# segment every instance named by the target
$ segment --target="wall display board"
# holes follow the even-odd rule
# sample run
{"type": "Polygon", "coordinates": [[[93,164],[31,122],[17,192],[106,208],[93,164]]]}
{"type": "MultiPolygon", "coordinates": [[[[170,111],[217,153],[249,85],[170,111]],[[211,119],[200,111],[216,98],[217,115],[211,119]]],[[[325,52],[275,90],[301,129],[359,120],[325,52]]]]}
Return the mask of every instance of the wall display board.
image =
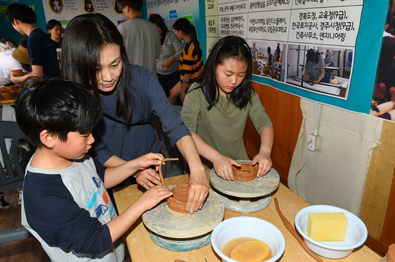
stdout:
{"type": "Polygon", "coordinates": [[[126,20],[126,18],[122,10],[122,6],[118,0],[42,0],[42,2],[44,9],[46,21],[53,19],[57,20],[61,23],[63,28],[65,28],[71,19],[78,15],[82,14],[93,13],[101,13],[107,17],[117,25],[121,23],[126,20]]]}
{"type": "Polygon", "coordinates": [[[360,0],[244,0],[240,1],[230,0],[206,0],[207,55],[218,40],[228,35],[237,35],[246,39],[250,47],[253,58],[253,80],[293,94],[324,103],[333,105],[354,111],[366,113],[370,112],[370,106],[378,60],[385,17],[388,5],[388,1],[360,0]]]}

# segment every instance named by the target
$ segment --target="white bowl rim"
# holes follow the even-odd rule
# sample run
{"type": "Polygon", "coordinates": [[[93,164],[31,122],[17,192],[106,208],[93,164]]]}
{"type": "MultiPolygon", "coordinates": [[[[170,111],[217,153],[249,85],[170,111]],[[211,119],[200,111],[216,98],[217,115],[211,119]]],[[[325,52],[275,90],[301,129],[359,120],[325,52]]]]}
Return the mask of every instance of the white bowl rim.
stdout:
{"type": "Polygon", "coordinates": [[[280,251],[274,256],[268,260],[266,261],[277,261],[283,254],[285,250],[285,239],[282,232],[275,226],[271,223],[263,219],[255,217],[245,216],[240,216],[236,217],[232,217],[224,220],[215,227],[212,233],[211,242],[212,247],[218,256],[219,256],[223,259],[225,259],[230,262],[238,262],[224,255],[221,250],[219,250],[217,246],[213,244],[213,236],[215,235],[214,230],[215,232],[219,229],[216,230],[217,226],[225,222],[225,221],[236,220],[243,220],[241,221],[247,220],[251,220],[251,219],[257,222],[266,223],[275,230],[279,232],[282,240],[282,242],[280,246],[280,251]]]}
{"type": "Polygon", "coordinates": [[[298,231],[305,239],[306,240],[320,247],[321,247],[332,250],[351,250],[360,246],[366,241],[368,234],[366,226],[362,220],[354,214],[344,209],[335,206],[325,205],[313,205],[306,207],[299,211],[296,216],[295,219],[295,225],[298,231]],[[301,218],[301,214],[306,212],[311,209],[314,209],[315,213],[320,211],[325,212],[333,212],[331,211],[339,212],[343,212],[357,220],[361,221],[361,226],[363,231],[363,235],[360,241],[352,245],[342,246],[335,246],[326,244],[322,242],[317,241],[313,239],[303,232],[299,225],[299,221],[301,218]],[[317,208],[322,208],[322,210],[317,210],[317,208]]]}

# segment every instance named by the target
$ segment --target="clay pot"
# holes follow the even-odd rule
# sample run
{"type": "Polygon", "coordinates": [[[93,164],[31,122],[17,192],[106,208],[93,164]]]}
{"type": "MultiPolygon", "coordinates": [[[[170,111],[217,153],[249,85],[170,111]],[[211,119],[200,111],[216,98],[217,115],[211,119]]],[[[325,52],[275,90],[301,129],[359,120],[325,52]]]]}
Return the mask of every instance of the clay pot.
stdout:
{"type": "Polygon", "coordinates": [[[5,90],[7,91],[2,91],[0,94],[2,98],[3,96],[4,101],[5,100],[15,99],[17,94],[16,93],[16,92],[5,90]]]}
{"type": "Polygon", "coordinates": [[[173,196],[168,198],[167,201],[168,207],[173,210],[180,213],[189,213],[186,209],[187,199],[188,201],[189,184],[181,184],[171,189],[173,196]]]}
{"type": "Polygon", "coordinates": [[[240,163],[241,167],[239,168],[237,167],[232,165],[232,170],[234,178],[236,181],[240,181],[245,182],[250,181],[255,179],[259,168],[259,167],[256,163],[253,167],[252,163],[248,162],[242,162],[240,163]]]}

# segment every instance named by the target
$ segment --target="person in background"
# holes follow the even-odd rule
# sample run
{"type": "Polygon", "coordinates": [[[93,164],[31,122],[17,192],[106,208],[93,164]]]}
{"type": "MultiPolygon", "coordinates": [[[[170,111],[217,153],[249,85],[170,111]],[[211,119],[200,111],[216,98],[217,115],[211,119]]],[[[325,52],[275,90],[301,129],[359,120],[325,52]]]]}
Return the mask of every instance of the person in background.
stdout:
{"type": "Polygon", "coordinates": [[[174,105],[177,101],[177,99],[179,96],[182,103],[185,97],[186,92],[189,87],[194,80],[200,75],[203,70],[204,66],[201,46],[197,38],[196,30],[194,26],[190,24],[189,20],[185,18],[180,18],[175,22],[173,26],[173,30],[175,30],[177,37],[185,43],[185,46],[180,57],[179,62],[180,81],[171,89],[169,99],[170,103],[174,105]]]}
{"type": "Polygon", "coordinates": [[[308,81],[309,80],[316,84],[323,80],[323,79],[325,75],[325,68],[324,61],[319,52],[312,49],[311,49],[307,51],[306,59],[304,77],[304,81],[308,81]]]}
{"type": "Polygon", "coordinates": [[[107,189],[124,180],[136,171],[153,165],[158,167],[163,159],[163,155],[151,153],[113,168],[105,168],[86,154],[95,140],[92,134],[92,129],[100,121],[103,112],[99,101],[94,94],[80,85],[60,78],[37,80],[22,90],[16,102],[16,116],[18,125],[27,136],[31,144],[38,147],[27,166],[25,178],[21,211],[22,224],[41,244],[51,261],[125,261],[125,249],[121,237],[145,211],[150,209],[173,193],[165,186],[156,186],[147,191],[121,215],[117,216],[114,205],[108,196],[107,189]]]}
{"type": "Polygon", "coordinates": [[[61,53],[62,41],[61,35],[62,33],[62,28],[61,24],[58,20],[52,19],[47,22],[47,29],[50,37],[53,42],[55,42],[56,48],[56,52],[57,58],[60,64],[61,53]]]}
{"type": "Polygon", "coordinates": [[[10,38],[3,38],[0,42],[0,85],[7,85],[13,83],[11,82],[9,74],[11,74],[11,71],[16,70],[22,70],[22,66],[21,63],[14,59],[12,55],[15,50],[16,46],[15,42],[10,38]]]}
{"type": "Polygon", "coordinates": [[[121,4],[123,5],[123,12],[128,20],[122,23],[117,27],[124,39],[124,43],[129,61],[129,64],[139,65],[150,70],[151,70],[156,78],[156,61],[159,57],[160,53],[160,36],[157,27],[153,24],[143,19],[141,15],[141,10],[143,6],[143,0],[121,0],[121,4]]]}
{"type": "Polygon", "coordinates": [[[7,20],[13,25],[14,29],[23,35],[28,37],[28,50],[31,61],[32,72],[22,76],[17,76],[11,75],[10,78],[13,83],[19,83],[25,81],[28,77],[35,76],[40,78],[47,77],[60,76],[60,70],[56,55],[56,47],[54,43],[36,24],[36,15],[30,7],[23,4],[18,3],[14,4],[10,4],[7,8],[6,13],[7,20]]]}
{"type": "Polygon", "coordinates": [[[253,45],[251,49],[252,59],[255,60],[256,60],[257,56],[258,48],[257,50],[256,45],[254,42],[253,45]]]}
{"type": "Polygon", "coordinates": [[[94,12],[94,5],[92,1],[93,0],[85,0],[85,4],[84,7],[85,11],[90,13],[94,12]]]}
{"type": "Polygon", "coordinates": [[[30,58],[28,53],[27,44],[27,39],[21,39],[19,45],[13,53],[12,56],[13,58],[22,64],[22,70],[24,73],[28,73],[32,71],[30,63],[30,58]]]}
{"type": "Polygon", "coordinates": [[[278,43],[275,51],[277,52],[277,60],[275,61],[279,61],[281,57],[280,43],[278,43]]]}
{"type": "Polygon", "coordinates": [[[199,153],[203,158],[203,162],[208,169],[214,167],[217,174],[225,180],[234,180],[231,166],[241,166],[236,160],[245,160],[249,159],[244,146],[243,135],[247,119],[249,115],[261,139],[260,152],[251,160],[254,165],[259,164],[257,177],[264,176],[272,167],[271,153],[274,135],[271,121],[262,105],[259,97],[250,84],[252,73],[252,58],[250,49],[244,39],[236,36],[227,36],[217,42],[209,56],[205,67],[202,73],[190,88],[186,96],[181,114],[182,119],[191,132],[199,153]]]}
{"type": "Polygon", "coordinates": [[[149,21],[155,24],[159,30],[161,45],[160,53],[156,66],[158,79],[163,88],[165,92],[167,97],[169,97],[170,91],[180,80],[180,75],[178,69],[178,62],[184,46],[173,31],[169,31],[163,20],[161,16],[157,14],[153,14],[149,17],[149,21]]]}
{"type": "Polygon", "coordinates": [[[265,68],[264,67],[263,72],[266,75],[270,75],[273,79],[275,74],[274,67],[274,57],[272,53],[271,52],[271,48],[269,47],[267,47],[267,60],[265,68]]]}
{"type": "MultiPolygon", "coordinates": [[[[93,157],[106,167],[114,167],[141,156],[149,152],[161,152],[162,146],[153,128],[150,124],[153,114],[157,115],[170,141],[172,147],[176,145],[188,164],[190,169],[189,192],[187,208],[191,213],[201,208],[208,193],[209,187],[205,172],[195,145],[188,129],[181,120],[168,101],[159,82],[149,70],[137,65],[129,65],[122,37],[112,21],[100,14],[87,14],[74,17],[68,25],[63,42],[63,50],[62,63],[63,77],[81,84],[90,91],[94,92],[101,102],[104,110],[104,116],[96,128],[98,138],[91,151],[93,157]]],[[[135,175],[137,183],[148,189],[156,185],[161,185],[158,173],[150,167],[135,175]]]]}

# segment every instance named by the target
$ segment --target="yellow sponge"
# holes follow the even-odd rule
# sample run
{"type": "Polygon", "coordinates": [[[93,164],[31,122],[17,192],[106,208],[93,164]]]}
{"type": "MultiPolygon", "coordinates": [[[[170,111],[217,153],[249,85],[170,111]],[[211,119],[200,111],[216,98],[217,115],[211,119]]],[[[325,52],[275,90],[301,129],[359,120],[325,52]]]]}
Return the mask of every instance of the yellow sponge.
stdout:
{"type": "Polygon", "coordinates": [[[338,213],[309,213],[307,231],[307,235],[317,241],[344,241],[346,234],[348,221],[344,213],[340,212],[338,213]]]}
{"type": "Polygon", "coordinates": [[[245,262],[258,262],[265,261],[269,259],[271,255],[271,251],[269,246],[264,242],[260,241],[249,241],[236,246],[232,251],[230,257],[235,260],[245,262]]]}

